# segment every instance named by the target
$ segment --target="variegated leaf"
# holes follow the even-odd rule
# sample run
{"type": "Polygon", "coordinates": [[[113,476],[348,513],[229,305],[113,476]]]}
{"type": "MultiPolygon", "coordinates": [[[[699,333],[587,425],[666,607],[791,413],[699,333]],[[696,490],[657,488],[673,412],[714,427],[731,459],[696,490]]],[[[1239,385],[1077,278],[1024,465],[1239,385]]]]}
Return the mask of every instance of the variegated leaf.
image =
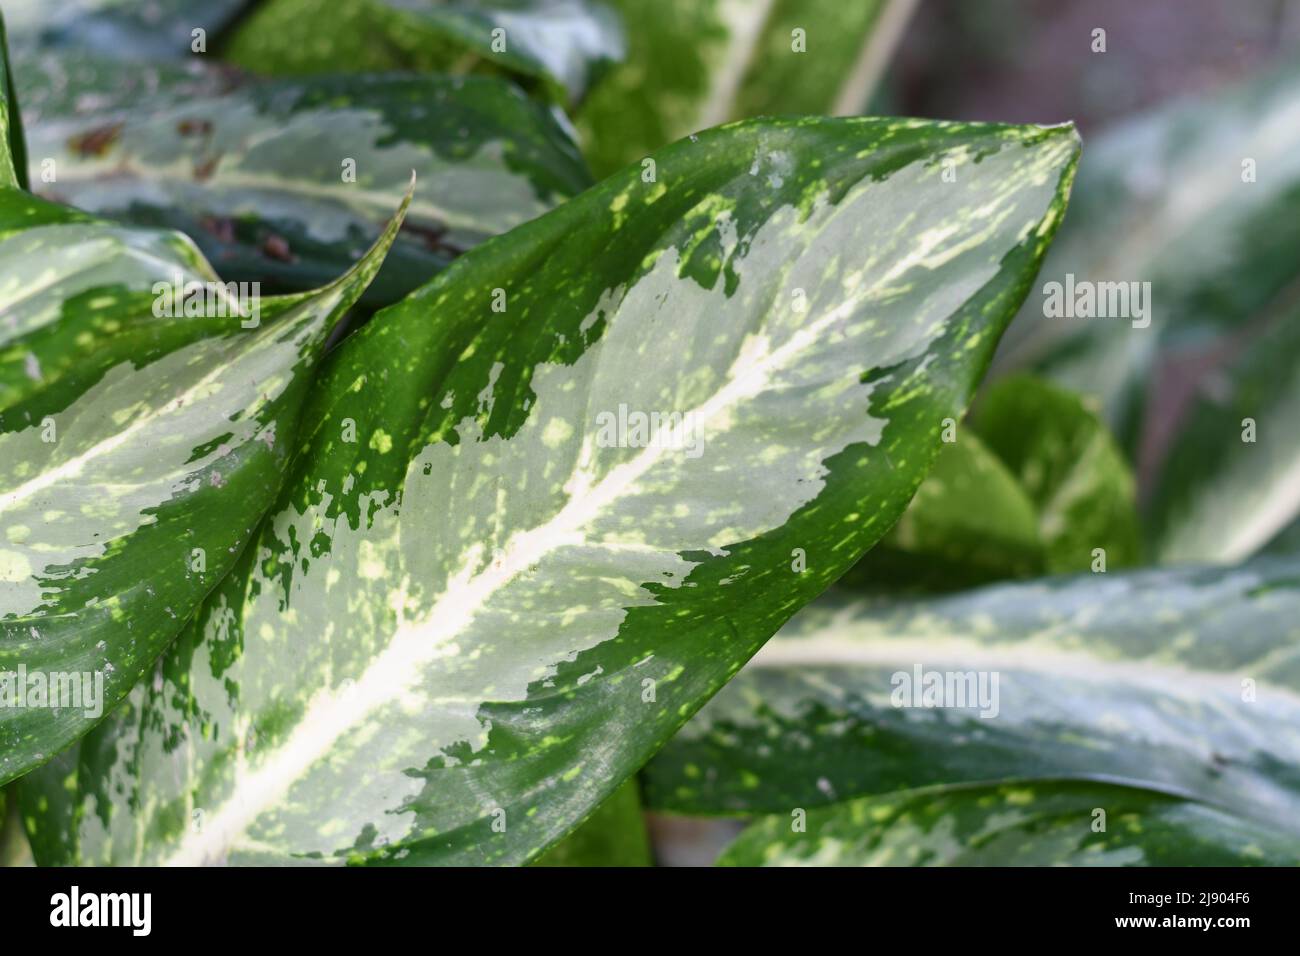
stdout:
{"type": "Polygon", "coordinates": [[[1184,102],[1124,123],[1089,145],[1089,160],[1082,169],[1071,220],[1045,267],[1038,286],[1005,340],[999,367],[1033,365],[1067,388],[1099,399],[1104,416],[1132,455],[1138,449],[1148,390],[1157,378],[1157,358],[1202,348],[1275,307],[1300,275],[1295,249],[1300,242],[1300,68],[1290,64],[1216,98],[1184,102]],[[1127,297],[1129,314],[1090,318],[1044,317],[1046,283],[1061,282],[1063,299],[1086,311],[1089,292],[1108,312],[1121,311],[1127,297]],[[1134,290],[1145,300],[1144,315],[1136,314],[1134,290]]]}
{"type": "Polygon", "coordinates": [[[1100,783],[1029,781],[1021,783],[918,791],[864,798],[808,811],[797,830],[790,814],[760,820],[742,833],[721,855],[719,864],[735,866],[1295,866],[1300,859],[1300,837],[1259,826],[1204,805],[1159,793],[1100,783]]]}
{"type": "Polygon", "coordinates": [[[45,761],[89,729],[129,691],[227,570],[273,500],[296,437],[296,419],[330,331],[376,271],[400,223],[400,215],[354,269],[318,292],[282,298],[231,295],[183,235],[118,227],[10,188],[0,191],[0,784],[45,761]],[[164,290],[204,282],[204,295],[169,299],[164,290]]]}
{"type": "Polygon", "coordinates": [[[1300,516],[1300,335],[1300,310],[1292,309],[1273,323],[1239,356],[1206,382],[1185,416],[1155,484],[1147,517],[1158,558],[1171,562],[1206,561],[1228,563],[1254,555],[1300,516]]]}
{"type": "Polygon", "coordinates": [[[4,0],[4,11],[10,22],[13,46],[32,48],[76,48],[124,58],[154,59],[177,58],[193,52],[204,52],[215,46],[215,38],[237,15],[249,0],[58,0],[4,0]],[[201,39],[203,50],[195,49],[201,39]],[[203,31],[200,38],[194,31],[203,31]]]}
{"type": "Polygon", "coordinates": [[[587,157],[599,175],[643,157],[665,143],[718,123],[752,116],[790,114],[857,114],[865,110],[873,87],[914,6],[915,0],[669,0],[652,4],[638,0],[609,0],[624,18],[628,40],[628,57],[598,82],[577,115],[587,157]]]}
{"type": "Polygon", "coordinates": [[[32,178],[39,193],[115,219],[178,229],[192,236],[227,281],[260,281],[272,288],[300,291],[320,286],[347,269],[382,230],[414,170],[421,184],[400,237],[363,301],[373,307],[390,304],[422,284],[465,249],[538,215],[590,185],[590,177],[571,140],[553,116],[508,82],[489,77],[392,76],[313,77],[298,81],[244,84],[217,96],[137,99],[115,113],[99,108],[84,117],[59,116],[46,109],[31,127],[32,178]],[[42,181],[43,165],[53,161],[56,181],[42,181]]]}
{"type": "Polygon", "coordinates": [[[617,16],[598,0],[318,0],[265,0],[238,26],[223,51],[230,61],[262,74],[293,74],[350,71],[418,70],[444,73],[499,72],[540,85],[551,98],[577,100],[603,64],[623,57],[624,41],[617,16]]]}
{"type": "Polygon", "coordinates": [[[175,99],[213,97],[247,80],[243,72],[222,64],[196,57],[186,61],[129,62],[110,56],[82,51],[16,51],[15,88],[24,116],[31,125],[39,126],[46,122],[80,118],[90,121],[98,115],[127,111],[159,96],[175,99]]]}
{"type": "Polygon", "coordinates": [[[1072,129],[882,120],[802,120],[736,123],[657,152],[653,177],[630,168],[543,217],[474,249],[415,295],[378,315],[331,354],[308,412],[306,445],[274,513],[190,628],[124,707],[56,765],[23,779],[25,806],[36,808],[35,852],[42,862],[528,862],[568,832],[644,762],[796,609],[823,589],[892,525],[932,463],[943,418],[959,415],[1061,219],[1078,149],[1072,129]]]}
{"type": "Polygon", "coordinates": [[[1294,839],[1300,832],[1300,643],[1300,558],[1262,560],[1236,569],[1209,568],[1101,574],[991,587],[943,598],[889,603],[828,596],[805,610],[649,764],[645,775],[650,807],[699,813],[779,813],[914,787],[1043,779],[1091,780],[1118,783],[1194,800],[1294,839]]]}

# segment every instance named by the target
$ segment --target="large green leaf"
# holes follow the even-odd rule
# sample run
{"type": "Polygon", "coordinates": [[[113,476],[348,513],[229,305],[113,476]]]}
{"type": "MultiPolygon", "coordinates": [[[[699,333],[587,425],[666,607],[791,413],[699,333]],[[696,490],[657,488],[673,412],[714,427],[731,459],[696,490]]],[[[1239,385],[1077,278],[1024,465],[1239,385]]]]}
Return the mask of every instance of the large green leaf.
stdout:
{"type": "Polygon", "coordinates": [[[1030,296],[1004,344],[999,365],[1035,364],[1070,389],[1100,399],[1105,417],[1131,452],[1137,447],[1146,389],[1155,376],[1155,358],[1176,349],[1199,347],[1253,319],[1300,277],[1300,263],[1293,251],[1300,246],[1300,69],[1293,63],[1216,98],[1198,98],[1128,122],[1090,143],[1088,160],[1081,171],[1070,221],[1042,272],[1039,291],[1030,296]],[[1145,329],[1124,318],[1045,318],[1042,287],[1052,281],[1063,282],[1068,272],[1078,281],[1150,282],[1150,323],[1145,329]]]}
{"type": "Polygon", "coordinates": [[[1005,785],[959,788],[863,798],[808,811],[798,831],[790,814],[757,821],[724,851],[718,863],[736,866],[1230,866],[1253,865],[1293,866],[1300,862],[1300,837],[1269,830],[1205,806],[1163,794],[1098,783],[1066,783],[1036,781],[1005,785]]]}
{"type": "Polygon", "coordinates": [[[194,30],[203,29],[206,49],[212,49],[211,40],[236,17],[249,0],[56,0],[5,0],[4,11],[10,23],[14,45],[26,47],[84,49],[125,58],[145,60],[181,57],[194,51],[194,30]]]}
{"type": "Polygon", "coordinates": [[[192,236],[227,281],[259,281],[296,292],[318,286],[343,272],[382,230],[414,170],[421,184],[400,237],[363,301],[376,307],[392,303],[419,286],[461,252],[545,211],[591,184],[585,166],[556,118],[505,81],[490,77],[349,76],[241,86],[220,96],[138,99],[115,113],[97,107],[89,117],[62,117],[45,110],[32,128],[32,174],[38,192],[105,216],[178,229],[192,236]],[[42,184],[41,163],[54,160],[57,181],[42,184]]]}
{"type": "Polygon", "coordinates": [[[273,500],[296,440],[295,426],[309,380],[332,328],[374,275],[400,223],[400,215],[351,272],[315,293],[277,299],[217,300],[211,291],[202,314],[168,314],[159,293],[169,284],[216,281],[208,265],[183,236],[111,225],[11,188],[0,194],[0,545],[0,784],[40,764],[89,729],[128,692],[227,570],[273,500]],[[44,690],[57,679],[79,692],[76,707],[44,690]]]}
{"type": "Polygon", "coordinates": [[[839,581],[845,587],[874,591],[950,591],[1005,578],[1030,577],[1045,571],[1046,555],[1039,536],[1037,508],[1005,465],[968,429],[961,429],[945,447],[897,525],[839,581]]]}
{"type": "Polygon", "coordinates": [[[16,95],[6,39],[6,28],[4,18],[0,13],[0,188],[26,188],[25,150],[23,128],[16,95]]]}
{"type": "Polygon", "coordinates": [[[632,777],[595,809],[589,818],[540,858],[534,865],[552,867],[595,866],[650,866],[653,862],[648,833],[643,816],[636,778],[632,777]]]}
{"type": "Polygon", "coordinates": [[[1100,574],[992,587],[939,599],[888,603],[828,597],[805,610],[652,761],[645,773],[650,807],[700,813],[777,813],[912,787],[1054,778],[1120,783],[1189,798],[1292,836],[1300,833],[1300,662],[1300,558],[1268,559],[1233,570],[1214,568],[1100,574]],[[941,699],[921,696],[932,675],[966,675],[941,699]]]}
{"type": "Polygon", "coordinates": [[[1037,509],[1039,530],[1047,553],[1047,570],[1055,574],[1089,570],[1098,562],[1097,549],[1104,551],[1107,571],[1137,564],[1140,557],[1134,483],[1128,464],[1103,421],[1077,396],[1032,377],[1018,376],[997,382],[979,402],[974,417],[974,428],[1018,479],[1037,509]]]}
{"type": "Polygon", "coordinates": [[[44,862],[529,862],[571,829],[643,763],[790,616],[860,556],[897,518],[937,454],[942,419],[959,416],[1060,220],[1078,149],[1073,130],[883,119],[749,122],[710,131],[655,154],[655,182],[630,168],[543,217],[473,249],[411,298],[381,313],[332,353],[307,411],[305,445],[273,516],[158,669],[101,728],[49,768],[23,779],[24,805],[36,808],[35,854],[44,862]],[[612,427],[610,420],[653,411],[683,416],[651,433],[612,427]],[[750,176],[755,161],[782,163],[781,179],[750,176]]]}
{"type": "Polygon", "coordinates": [[[1198,561],[1231,562],[1248,557],[1263,547],[1300,515],[1300,390],[1300,310],[1294,309],[1271,325],[1254,344],[1203,388],[1186,415],[1156,483],[1149,511],[1150,530],[1159,559],[1172,562],[1198,561]]]}
{"type": "Polygon", "coordinates": [[[597,0],[287,0],[266,0],[237,27],[223,53],[230,61],[262,74],[411,70],[457,73],[486,70],[537,81],[555,98],[577,99],[603,64],[623,56],[623,39],[616,14],[597,0]]]}
{"type": "MultiPolygon", "coordinates": [[[[865,109],[871,87],[910,13],[912,0],[667,0],[653,4],[638,0],[611,0],[627,24],[628,54],[625,62],[607,72],[584,102],[578,117],[588,158],[599,175],[645,156],[665,143],[728,120],[761,115],[834,113],[851,115],[865,109]],[[802,30],[802,51],[793,31],[802,30]]],[[[755,169],[755,175],[780,175],[781,169],[755,169]]]]}

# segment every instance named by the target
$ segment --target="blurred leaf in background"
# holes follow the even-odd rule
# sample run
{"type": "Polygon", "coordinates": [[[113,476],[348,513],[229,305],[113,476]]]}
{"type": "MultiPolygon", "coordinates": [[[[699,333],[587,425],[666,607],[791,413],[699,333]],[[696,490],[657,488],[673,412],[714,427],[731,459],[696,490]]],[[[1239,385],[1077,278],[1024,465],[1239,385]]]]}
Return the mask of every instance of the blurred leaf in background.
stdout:
{"type": "Polygon", "coordinates": [[[539,859],[534,865],[554,867],[575,866],[650,866],[654,863],[639,793],[637,779],[633,776],[596,808],[586,820],[539,859]]]}
{"type": "Polygon", "coordinates": [[[187,72],[175,78],[180,89],[172,93],[169,76],[158,77],[159,92],[107,109],[95,89],[118,89],[113,68],[103,63],[85,79],[95,84],[79,90],[70,81],[82,73],[75,64],[57,75],[47,56],[47,71],[35,75],[37,109],[28,117],[36,192],[120,221],[178,229],[192,236],[226,281],[261,281],[270,289],[301,291],[324,284],[349,267],[381,232],[415,171],[419,187],[400,237],[362,302],[374,308],[390,304],[419,286],[465,250],[542,213],[592,184],[577,148],[551,112],[527,98],[511,83],[492,77],[364,75],[263,82],[225,78],[223,91],[197,96],[192,85],[217,81],[187,72]],[[75,108],[82,96],[90,97],[92,110],[75,108]]]}
{"type": "Polygon", "coordinates": [[[544,97],[559,103],[577,101],[606,64],[622,59],[625,43],[618,17],[599,0],[452,0],[438,4],[420,0],[264,0],[232,32],[222,54],[232,62],[260,74],[289,74],[392,71],[425,71],[455,74],[486,72],[509,75],[537,87],[544,97]]]}
{"type": "Polygon", "coordinates": [[[1031,295],[1003,345],[997,368],[1032,366],[1067,387],[1100,400],[1103,413],[1133,461],[1142,459],[1153,390],[1162,383],[1160,370],[1180,354],[1218,350],[1293,300],[1300,270],[1300,112],[1300,68],[1288,63],[1245,85],[1213,97],[1196,97],[1124,123],[1089,141],[1087,161],[1080,170],[1077,203],[1040,276],[1039,287],[1072,274],[1075,282],[1151,282],[1151,323],[1145,328],[1121,318],[1046,318],[1042,294],[1031,295]]]}
{"type": "Polygon", "coordinates": [[[1172,446],[1155,481],[1148,508],[1150,531],[1158,559],[1169,562],[1209,561],[1231,563],[1256,553],[1295,521],[1300,509],[1300,308],[1299,301],[1264,330],[1228,365],[1211,373],[1178,424],[1172,446]]]}
{"type": "Polygon", "coordinates": [[[3,10],[11,32],[11,43],[19,54],[34,49],[72,49],[93,51],[136,63],[180,58],[192,52],[211,52],[211,41],[248,6],[251,0],[5,0],[3,10]]]}
{"type": "Polygon", "coordinates": [[[1002,579],[1131,566],[1139,561],[1139,536],[1133,479],[1127,464],[1105,426],[1078,396],[1031,376],[1018,375],[990,385],[967,424],[950,424],[951,439],[896,527],[839,581],[840,586],[863,591],[950,591],[1002,579]]]}
{"type": "Polygon", "coordinates": [[[1037,509],[1017,479],[971,430],[962,429],[953,442],[945,444],[931,471],[895,527],[838,582],[843,587],[872,591],[949,591],[1004,578],[1031,577],[1044,571],[1047,557],[1038,532],[1037,509]]]}
{"type": "Polygon", "coordinates": [[[628,56],[594,87],[576,115],[586,154],[597,175],[605,175],[666,143],[711,126],[745,117],[790,114],[856,115],[862,113],[915,4],[913,0],[706,0],[609,0],[627,22],[628,56]]]}
{"type": "Polygon", "coordinates": [[[862,798],[808,811],[797,832],[787,815],[763,818],[744,831],[717,861],[724,866],[1262,866],[1294,866],[1300,857],[1300,838],[1277,833],[1207,806],[1160,793],[1091,782],[1028,781],[1014,784],[945,788],[862,798]]]}
{"type": "Polygon", "coordinates": [[[1129,466],[1104,423],[1078,396],[1031,376],[1018,376],[998,381],[986,390],[973,417],[976,431],[1024,487],[1037,512],[1038,527],[1046,554],[1045,570],[1052,574],[1094,570],[1099,566],[1108,571],[1138,564],[1140,549],[1134,482],[1129,466]],[[1098,565],[1100,549],[1104,561],[1098,565]]]}

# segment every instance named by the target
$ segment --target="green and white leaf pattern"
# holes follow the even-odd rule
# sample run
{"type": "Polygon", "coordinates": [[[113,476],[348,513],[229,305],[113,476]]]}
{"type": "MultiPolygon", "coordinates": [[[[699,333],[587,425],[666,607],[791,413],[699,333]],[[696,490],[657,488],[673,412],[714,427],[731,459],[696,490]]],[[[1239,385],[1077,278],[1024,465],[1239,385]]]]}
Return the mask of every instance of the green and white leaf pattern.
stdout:
{"type": "Polygon", "coordinates": [[[205,47],[212,49],[212,42],[250,0],[56,0],[5,0],[4,11],[10,23],[12,42],[15,48],[71,48],[122,57],[137,57],[153,59],[180,58],[193,50],[194,29],[205,30],[205,47]]]}
{"type": "Polygon", "coordinates": [[[939,599],[894,602],[826,597],[797,616],[649,765],[644,774],[649,807],[692,813],[779,813],[916,787],[1048,779],[1088,780],[1127,785],[1188,798],[1295,839],[1300,826],[1300,560],[1267,558],[1243,567],[1137,571],[995,586],[939,599]],[[928,701],[920,694],[931,673],[962,675],[965,693],[928,701]]]}
{"type": "Polygon", "coordinates": [[[230,61],[262,74],[287,74],[413,70],[460,74],[472,71],[497,72],[535,81],[554,99],[578,99],[604,63],[622,59],[625,44],[617,16],[598,0],[265,0],[235,30],[224,51],[230,61]]]}
{"type": "Polygon", "coordinates": [[[544,212],[590,185],[590,177],[570,138],[549,111],[526,98],[515,86],[494,77],[376,76],[313,77],[297,81],[245,84],[216,97],[153,98],[113,113],[99,109],[82,118],[51,116],[47,109],[32,127],[32,175],[40,193],[111,218],[181,230],[192,236],[227,281],[258,281],[293,292],[318,287],[347,269],[383,229],[414,170],[421,185],[399,239],[364,300],[368,306],[388,305],[415,289],[463,251],[544,212]],[[39,163],[54,160],[58,181],[41,186],[39,163]]]}
{"type": "Polygon", "coordinates": [[[110,56],[83,51],[19,52],[19,65],[15,72],[15,90],[28,123],[37,127],[47,120],[60,121],[81,117],[89,121],[97,116],[125,111],[161,96],[174,100],[216,96],[247,80],[242,72],[222,64],[213,64],[196,57],[186,61],[160,61],[147,63],[129,63],[110,56]]]}
{"type": "Polygon", "coordinates": [[[912,0],[664,0],[653,4],[639,0],[609,0],[626,22],[628,58],[601,78],[582,105],[577,120],[590,163],[600,175],[643,157],[663,144],[719,123],[751,116],[818,113],[855,114],[865,110],[872,82],[911,12],[912,0]],[[796,50],[793,30],[802,30],[803,51],[796,50]]]}
{"type": "Polygon", "coordinates": [[[400,223],[400,216],[353,270],[318,292],[285,298],[222,303],[200,315],[157,315],[159,285],[217,281],[207,264],[184,236],[114,226],[10,188],[0,194],[0,547],[0,784],[37,766],[88,730],[129,691],[227,570],[273,500],[295,441],[295,420],[330,331],[375,273],[400,223]],[[86,706],[54,705],[53,680],[81,679],[86,706]]]}
{"type": "Polygon", "coordinates": [[[941,420],[959,416],[1061,219],[1079,145],[1072,130],[885,119],[746,122],[710,131],[656,153],[653,183],[631,168],[541,218],[477,247],[404,302],[379,314],[331,354],[305,416],[304,448],[276,508],[197,619],[120,710],[66,755],[21,782],[40,862],[528,863],[567,833],[639,767],[786,619],[842,572],[894,523],[937,454],[941,420]],[[683,415],[651,433],[601,434],[621,408],[683,415]],[[943,159],[960,170],[956,184],[941,180],[943,159]],[[806,570],[794,571],[795,548],[806,552],[806,570]]]}
{"type": "Polygon", "coordinates": [[[766,818],[753,824],[724,851],[718,863],[733,866],[1228,866],[1259,865],[1294,866],[1300,858],[1300,838],[1262,828],[1206,806],[1157,793],[1104,784],[1034,781],[1006,785],[919,791],[859,799],[807,812],[804,831],[793,831],[790,816],[766,818]]]}
{"type": "Polygon", "coordinates": [[[1100,400],[1103,414],[1130,453],[1138,446],[1146,391],[1157,359],[1180,349],[1198,347],[1244,325],[1269,308],[1300,276],[1300,263],[1294,253],[1300,240],[1300,71],[1293,63],[1215,99],[1183,103],[1123,124],[1089,144],[1088,161],[1082,169],[1069,224],[1045,266],[1038,286],[1005,341],[999,367],[1032,365],[1067,388],[1100,400]],[[1150,281],[1152,306],[1149,327],[1136,327],[1126,318],[1044,318],[1042,287],[1048,281],[1063,281],[1068,272],[1078,281],[1150,281]],[[1247,181],[1246,161],[1253,163],[1255,181],[1247,181]]]}
{"type": "Polygon", "coordinates": [[[1159,559],[1170,562],[1202,561],[1228,563],[1246,558],[1260,550],[1300,516],[1300,435],[1295,424],[1300,420],[1300,309],[1293,309],[1270,326],[1244,352],[1205,385],[1187,413],[1157,480],[1148,521],[1159,559]]]}

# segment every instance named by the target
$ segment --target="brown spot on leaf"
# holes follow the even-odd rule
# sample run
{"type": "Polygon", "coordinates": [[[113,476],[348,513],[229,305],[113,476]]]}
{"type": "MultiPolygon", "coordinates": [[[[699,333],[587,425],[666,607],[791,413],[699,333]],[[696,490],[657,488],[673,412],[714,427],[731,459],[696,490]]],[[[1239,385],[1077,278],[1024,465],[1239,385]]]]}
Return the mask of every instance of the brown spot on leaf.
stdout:
{"type": "Polygon", "coordinates": [[[423,244],[428,250],[445,254],[454,257],[461,255],[465,250],[446,240],[448,230],[446,226],[439,224],[424,225],[412,224],[409,219],[401,226],[401,232],[407,234],[423,244]]]}
{"type": "Polygon", "coordinates": [[[179,122],[177,128],[178,132],[181,136],[208,135],[212,132],[212,123],[207,120],[184,119],[179,122]]]}
{"type": "Polygon", "coordinates": [[[194,165],[194,179],[201,181],[210,179],[219,161],[220,157],[219,154],[194,165]]]}
{"type": "Polygon", "coordinates": [[[119,122],[86,131],[69,139],[68,143],[70,150],[82,157],[99,157],[104,155],[118,139],[124,124],[119,122]]]}
{"type": "Polygon", "coordinates": [[[283,262],[291,262],[295,260],[287,240],[278,235],[273,234],[266,237],[261,245],[261,253],[268,258],[283,262]]]}
{"type": "Polygon", "coordinates": [[[224,243],[229,244],[235,241],[234,223],[231,218],[210,216],[201,219],[201,227],[224,243]]]}

